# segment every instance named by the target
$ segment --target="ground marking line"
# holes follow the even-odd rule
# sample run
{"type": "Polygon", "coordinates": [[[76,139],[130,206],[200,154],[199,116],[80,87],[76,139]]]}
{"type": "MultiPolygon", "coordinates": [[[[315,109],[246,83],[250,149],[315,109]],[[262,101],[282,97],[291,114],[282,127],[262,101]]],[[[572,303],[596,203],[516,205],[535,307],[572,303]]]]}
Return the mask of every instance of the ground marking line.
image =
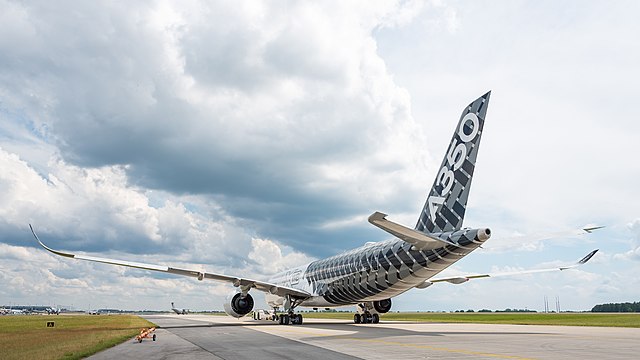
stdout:
{"type": "Polygon", "coordinates": [[[452,353],[456,353],[477,356],[481,356],[506,359],[527,360],[531,360],[533,359],[519,356],[499,354],[480,352],[461,349],[454,349],[418,344],[410,344],[390,341],[371,339],[366,339],[351,337],[344,335],[326,334],[315,332],[301,330],[297,329],[293,330],[276,328],[272,329],[282,332],[297,334],[311,335],[319,337],[326,337],[333,336],[337,338],[345,340],[358,341],[371,342],[389,345],[418,348],[452,353]]]}

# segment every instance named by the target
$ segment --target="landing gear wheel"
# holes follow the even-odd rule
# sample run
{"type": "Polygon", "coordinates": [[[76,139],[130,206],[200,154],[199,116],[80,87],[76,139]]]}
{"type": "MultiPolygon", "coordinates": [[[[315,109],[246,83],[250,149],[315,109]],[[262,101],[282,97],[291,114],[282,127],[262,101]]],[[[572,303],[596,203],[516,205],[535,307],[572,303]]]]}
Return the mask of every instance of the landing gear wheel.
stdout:
{"type": "Polygon", "coordinates": [[[361,321],[361,315],[357,313],[355,314],[354,315],[354,322],[355,324],[359,324],[361,321]]]}
{"type": "Polygon", "coordinates": [[[290,319],[288,315],[281,315],[279,318],[279,324],[282,325],[288,325],[290,321],[290,319]]]}
{"type": "Polygon", "coordinates": [[[366,324],[367,322],[367,315],[365,314],[361,314],[361,319],[360,323],[362,324],[366,324]]]}
{"type": "Polygon", "coordinates": [[[377,324],[378,324],[380,319],[379,320],[379,315],[377,314],[372,314],[372,323],[377,324]]]}
{"type": "Polygon", "coordinates": [[[369,312],[365,312],[362,316],[361,323],[365,324],[366,323],[371,323],[372,321],[372,316],[369,312]]]}
{"type": "Polygon", "coordinates": [[[298,314],[297,317],[297,323],[298,325],[302,325],[303,323],[303,318],[302,314],[298,314]]]}

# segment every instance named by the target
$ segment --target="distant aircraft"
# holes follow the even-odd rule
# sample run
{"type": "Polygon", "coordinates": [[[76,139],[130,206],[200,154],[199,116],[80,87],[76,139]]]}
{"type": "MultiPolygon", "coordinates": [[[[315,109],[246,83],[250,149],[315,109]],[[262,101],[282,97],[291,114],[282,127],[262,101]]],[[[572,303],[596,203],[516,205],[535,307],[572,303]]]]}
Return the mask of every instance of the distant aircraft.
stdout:
{"type": "Polygon", "coordinates": [[[174,302],[171,302],[171,306],[173,311],[177,314],[180,315],[184,315],[189,313],[189,310],[187,309],[179,309],[175,307],[174,302]]]}
{"type": "Polygon", "coordinates": [[[50,315],[59,315],[60,313],[60,309],[58,308],[48,307],[50,308],[45,309],[46,313],[50,315]]]}
{"type": "Polygon", "coordinates": [[[16,309],[8,308],[10,309],[4,308],[0,308],[0,315],[11,315],[26,314],[26,312],[24,310],[20,309],[16,309]]]}
{"type": "MultiPolygon", "coordinates": [[[[255,302],[249,292],[253,289],[264,292],[268,304],[277,312],[280,307],[284,307],[284,314],[272,317],[279,320],[280,324],[303,324],[302,315],[295,312],[298,306],[327,308],[348,305],[356,305],[355,323],[378,323],[380,315],[390,311],[392,304],[391,299],[413,288],[423,289],[441,281],[459,285],[472,279],[569,269],[586,263],[598,250],[591,252],[575,264],[549,269],[540,269],[509,273],[463,275],[453,277],[433,278],[439,273],[479,247],[491,237],[490,228],[469,229],[462,226],[490,95],[490,91],[465,107],[416,225],[413,229],[388,220],[386,214],[375,212],[367,219],[371,224],[393,235],[395,239],[370,243],[358,248],[279,273],[267,281],[180,268],[79,255],[51,249],[40,241],[31,227],[33,234],[43,248],[59,256],[193,277],[199,280],[209,279],[229,283],[238,288],[225,299],[224,310],[229,316],[242,317],[251,312],[255,302]]],[[[581,233],[590,233],[597,227],[581,229],[581,233]]]]}

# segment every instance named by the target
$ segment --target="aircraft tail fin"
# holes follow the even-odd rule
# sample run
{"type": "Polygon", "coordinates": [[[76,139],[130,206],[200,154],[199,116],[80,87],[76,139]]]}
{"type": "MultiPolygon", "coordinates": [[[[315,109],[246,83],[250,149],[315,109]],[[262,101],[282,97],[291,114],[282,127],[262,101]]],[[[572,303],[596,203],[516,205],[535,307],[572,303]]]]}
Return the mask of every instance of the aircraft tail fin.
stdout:
{"type": "Polygon", "coordinates": [[[462,227],[469,192],[484,124],[485,117],[491,92],[490,91],[468,105],[463,111],[437,175],[421,213],[415,228],[416,230],[429,233],[455,231],[462,227]]]}

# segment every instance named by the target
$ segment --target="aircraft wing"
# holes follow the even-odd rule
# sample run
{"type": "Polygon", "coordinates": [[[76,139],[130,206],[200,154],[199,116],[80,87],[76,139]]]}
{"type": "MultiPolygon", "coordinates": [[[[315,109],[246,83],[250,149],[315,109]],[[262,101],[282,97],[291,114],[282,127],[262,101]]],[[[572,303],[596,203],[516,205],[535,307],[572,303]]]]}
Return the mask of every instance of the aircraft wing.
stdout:
{"type": "Polygon", "coordinates": [[[280,296],[290,295],[296,298],[307,298],[311,296],[309,293],[298,289],[278,285],[262,281],[221,274],[211,273],[165,266],[111,259],[74,254],[60,251],[52,249],[45,245],[38,237],[30,223],[31,231],[38,242],[43,248],[52,253],[63,257],[115,265],[168,273],[196,278],[199,280],[209,279],[229,283],[236,287],[249,288],[254,288],[260,291],[280,296]]]}
{"type": "Polygon", "coordinates": [[[588,226],[578,229],[573,229],[555,232],[541,233],[529,234],[504,237],[500,237],[499,240],[503,241],[524,242],[530,242],[555,239],[559,238],[574,237],[593,233],[595,231],[605,228],[605,226],[588,226]]]}
{"type": "Polygon", "coordinates": [[[511,272],[488,273],[484,274],[477,274],[461,275],[453,277],[440,278],[430,279],[416,286],[416,288],[422,289],[439,282],[448,282],[454,284],[461,284],[470,280],[473,279],[509,276],[514,276],[526,274],[548,272],[561,270],[565,270],[577,267],[586,263],[596,254],[599,249],[596,249],[591,252],[574,264],[552,268],[540,269],[534,269],[521,271],[511,272]]]}

